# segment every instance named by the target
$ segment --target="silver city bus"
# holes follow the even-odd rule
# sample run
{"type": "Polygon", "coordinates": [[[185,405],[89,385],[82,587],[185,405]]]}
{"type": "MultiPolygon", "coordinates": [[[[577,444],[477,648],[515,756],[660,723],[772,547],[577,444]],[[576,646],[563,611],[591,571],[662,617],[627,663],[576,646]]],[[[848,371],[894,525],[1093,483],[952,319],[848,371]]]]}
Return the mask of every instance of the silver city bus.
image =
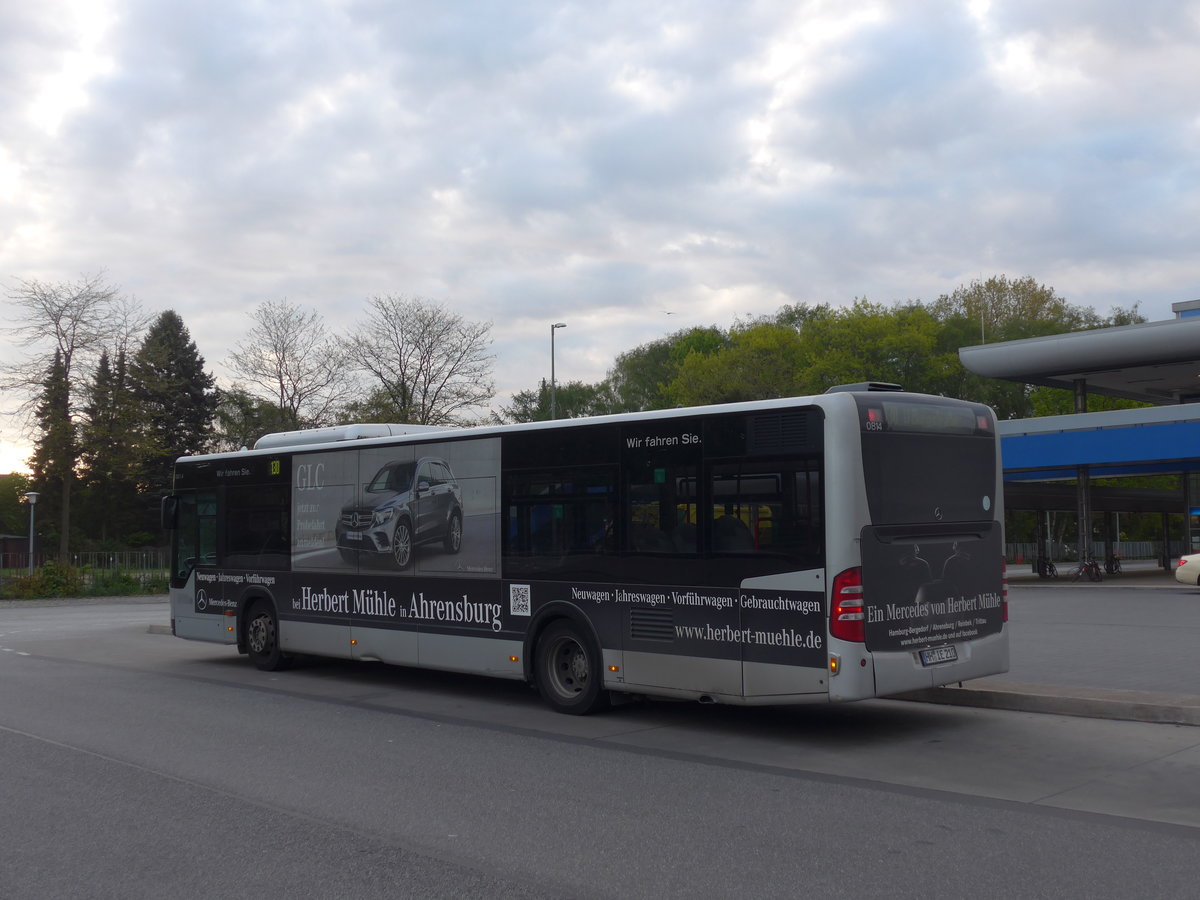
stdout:
{"type": "Polygon", "coordinates": [[[360,426],[267,436],[250,451],[180,458],[163,517],[172,534],[171,628],[181,638],[235,645],[263,670],[283,669],[300,653],[524,679],[557,711],[579,714],[602,708],[617,693],[760,705],[845,701],[893,694],[1004,672],[1009,664],[999,448],[993,412],[983,405],[863,384],[811,397],[507,426],[442,430],[403,426],[360,426]]]}

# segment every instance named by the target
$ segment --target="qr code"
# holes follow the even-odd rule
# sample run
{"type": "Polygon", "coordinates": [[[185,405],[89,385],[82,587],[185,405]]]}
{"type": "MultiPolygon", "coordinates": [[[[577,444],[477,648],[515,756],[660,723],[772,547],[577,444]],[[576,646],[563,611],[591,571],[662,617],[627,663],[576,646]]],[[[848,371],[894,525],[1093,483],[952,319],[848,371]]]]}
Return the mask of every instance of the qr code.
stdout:
{"type": "Polygon", "coordinates": [[[529,585],[517,584],[510,584],[510,614],[516,616],[531,616],[531,590],[529,585]]]}

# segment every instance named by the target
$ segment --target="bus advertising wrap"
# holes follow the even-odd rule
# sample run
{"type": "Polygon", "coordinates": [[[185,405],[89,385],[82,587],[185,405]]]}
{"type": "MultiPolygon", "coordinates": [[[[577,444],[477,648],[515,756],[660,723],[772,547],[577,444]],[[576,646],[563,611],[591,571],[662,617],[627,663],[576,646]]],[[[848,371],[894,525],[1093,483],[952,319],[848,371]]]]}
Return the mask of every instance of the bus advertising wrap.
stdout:
{"type": "Polygon", "coordinates": [[[821,592],[750,588],[736,589],[580,583],[528,584],[488,581],[464,582],[453,579],[369,575],[349,576],[335,573],[280,575],[224,571],[201,573],[197,580],[196,612],[219,615],[238,607],[238,598],[248,586],[269,587],[277,600],[279,619],[366,628],[521,638],[534,615],[549,603],[573,606],[586,614],[595,625],[604,646],[654,653],[684,653],[690,656],[820,667],[826,665],[825,604],[821,592]]]}
{"type": "Polygon", "coordinates": [[[345,658],[524,679],[557,711],[580,714],[603,708],[610,692],[753,704],[855,700],[1006,671],[1000,478],[994,417],[984,406],[936,397],[877,396],[857,389],[813,397],[517,426],[423,430],[368,439],[353,429],[279,435],[259,450],[181,459],[163,523],[172,529],[171,629],[180,638],[235,645],[261,670],[276,671],[302,656],[345,658]],[[848,652],[854,664],[833,665],[848,652]]]}
{"type": "Polygon", "coordinates": [[[866,643],[869,650],[917,650],[1000,633],[1003,623],[1003,589],[1001,532],[998,523],[982,523],[977,531],[923,528],[917,534],[913,529],[864,528],[862,540],[866,643]]]}

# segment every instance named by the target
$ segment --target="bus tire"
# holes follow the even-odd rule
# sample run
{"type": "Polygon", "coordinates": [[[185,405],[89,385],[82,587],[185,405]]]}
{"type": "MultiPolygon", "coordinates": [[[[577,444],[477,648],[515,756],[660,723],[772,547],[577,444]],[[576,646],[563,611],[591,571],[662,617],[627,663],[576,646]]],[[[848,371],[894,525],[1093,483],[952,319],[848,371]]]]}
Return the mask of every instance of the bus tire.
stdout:
{"type": "Polygon", "coordinates": [[[412,562],[414,547],[414,539],[411,525],[408,519],[402,517],[397,523],[392,538],[392,551],[394,560],[398,569],[403,570],[408,569],[412,562]]]}
{"type": "Polygon", "coordinates": [[[251,661],[258,669],[266,671],[278,671],[292,666],[293,658],[281,650],[278,637],[278,620],[273,606],[269,601],[259,600],[251,604],[247,612],[246,641],[247,652],[251,661]]]}
{"type": "Polygon", "coordinates": [[[603,689],[603,674],[600,653],[591,640],[581,634],[579,627],[568,619],[560,619],[551,623],[540,636],[536,645],[534,670],[536,686],[543,700],[555,711],[575,715],[585,715],[610,706],[609,693],[603,689]]]}
{"type": "Polygon", "coordinates": [[[451,515],[444,541],[444,548],[448,554],[456,554],[460,552],[462,544],[463,529],[462,518],[461,514],[456,511],[451,515]]]}

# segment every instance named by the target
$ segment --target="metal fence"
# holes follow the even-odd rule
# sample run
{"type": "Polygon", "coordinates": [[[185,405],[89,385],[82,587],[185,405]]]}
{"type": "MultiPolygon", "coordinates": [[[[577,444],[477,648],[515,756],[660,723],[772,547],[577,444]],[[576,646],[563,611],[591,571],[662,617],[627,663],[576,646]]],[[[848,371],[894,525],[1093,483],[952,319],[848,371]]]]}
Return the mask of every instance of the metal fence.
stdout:
{"type": "MultiPolygon", "coordinates": [[[[72,553],[67,563],[74,576],[87,586],[94,583],[97,579],[119,574],[145,584],[157,579],[166,579],[169,574],[169,553],[164,550],[105,552],[100,551],[72,553]]],[[[0,555],[0,576],[6,579],[28,574],[30,570],[30,557],[27,553],[7,553],[0,555]]],[[[56,554],[35,554],[32,559],[34,572],[42,567],[48,562],[59,560],[56,554]]]]}
{"type": "MultiPolygon", "coordinates": [[[[1166,542],[1160,541],[1126,541],[1114,542],[1113,546],[1114,556],[1125,561],[1139,559],[1162,561],[1164,557],[1169,560],[1177,557],[1185,552],[1183,540],[1166,542]]],[[[1033,542],[1011,543],[1006,545],[1006,557],[1010,563],[1032,562],[1038,557],[1039,545],[1033,542]]],[[[1051,546],[1051,559],[1055,562],[1077,562],[1078,556],[1075,546],[1059,543],[1051,546]]],[[[1091,549],[1092,558],[1103,561],[1106,557],[1104,541],[1093,541],[1091,549]]]]}

